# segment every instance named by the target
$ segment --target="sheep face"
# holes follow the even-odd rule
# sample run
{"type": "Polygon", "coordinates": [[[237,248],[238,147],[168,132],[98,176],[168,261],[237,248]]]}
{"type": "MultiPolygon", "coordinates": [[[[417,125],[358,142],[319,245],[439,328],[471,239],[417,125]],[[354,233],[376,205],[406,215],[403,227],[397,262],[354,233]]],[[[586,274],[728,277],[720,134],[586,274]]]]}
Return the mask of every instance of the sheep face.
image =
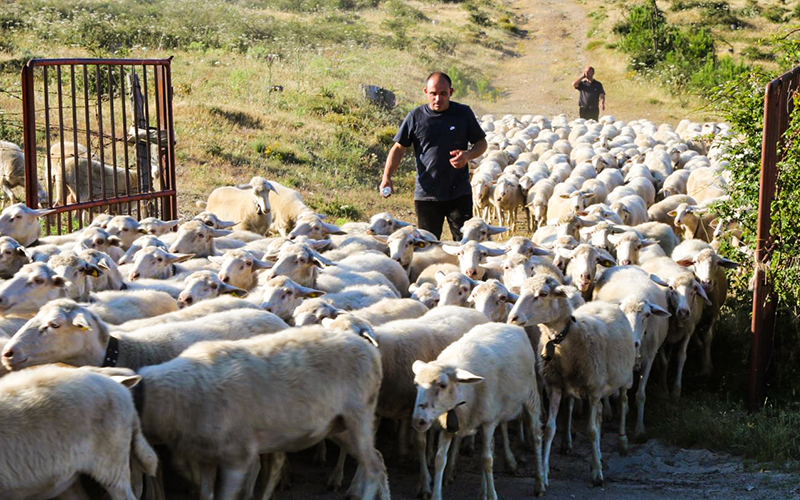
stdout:
{"type": "Polygon", "coordinates": [[[535,244],[528,238],[520,236],[514,236],[508,240],[504,246],[507,255],[511,256],[516,255],[521,255],[526,257],[530,257],[536,255],[548,254],[550,253],[537,248],[535,244]]]}
{"type": "Polygon", "coordinates": [[[137,252],[143,248],[149,246],[155,246],[168,251],[168,246],[155,236],[151,236],[142,236],[138,238],[133,242],[124,255],[120,258],[119,263],[120,264],[132,263],[137,252]]]}
{"type": "Polygon", "coordinates": [[[132,216],[116,216],[109,221],[105,228],[107,233],[120,239],[122,248],[127,250],[131,245],[144,231],[140,229],[139,223],[132,216]]]}
{"type": "Polygon", "coordinates": [[[88,278],[91,277],[98,278],[103,275],[103,271],[97,266],[81,258],[73,252],[67,252],[55,256],[51,258],[48,264],[57,274],[66,278],[69,283],[66,287],[67,296],[72,299],[77,300],[88,300],[88,294],[91,290],[89,285],[88,278]]]}
{"type": "Polygon", "coordinates": [[[324,266],[328,266],[335,265],[331,261],[323,257],[306,245],[298,243],[287,242],[282,246],[275,265],[268,271],[267,277],[270,279],[280,276],[284,276],[289,278],[297,283],[304,284],[311,286],[315,283],[318,270],[324,266]]]}
{"type": "Polygon", "coordinates": [[[619,265],[638,265],[639,261],[639,253],[641,249],[657,243],[651,240],[641,240],[632,230],[619,235],[609,235],[608,239],[616,248],[617,260],[619,265]]]}
{"type": "Polygon", "coordinates": [[[199,271],[188,276],[184,282],[184,288],[177,298],[178,309],[190,306],[204,300],[215,298],[223,294],[230,294],[236,297],[247,297],[248,291],[223,283],[215,273],[211,271],[199,271]]]}
{"type": "Polygon", "coordinates": [[[486,257],[494,257],[502,255],[507,251],[504,249],[495,249],[486,247],[474,241],[468,241],[467,243],[459,246],[443,246],[442,249],[447,253],[458,257],[461,272],[471,279],[478,280],[482,279],[485,273],[485,269],[480,265],[486,262],[486,257]]]}
{"type": "Polygon", "coordinates": [[[440,270],[436,275],[437,286],[440,298],[437,306],[455,306],[466,307],[468,298],[473,288],[479,283],[466,276],[459,272],[453,272],[446,274],[440,270]]]}
{"type": "Polygon", "coordinates": [[[192,220],[200,221],[207,226],[216,229],[227,229],[236,225],[238,222],[221,220],[217,215],[211,212],[204,211],[194,217],[192,220]]]}
{"type": "Polygon", "coordinates": [[[521,326],[541,324],[546,324],[563,317],[565,304],[563,300],[568,297],[567,289],[552,277],[540,275],[528,279],[523,285],[518,299],[509,313],[507,323],[521,326]]]}
{"type": "Polygon", "coordinates": [[[0,235],[13,238],[24,246],[28,246],[33,243],[39,238],[40,228],[36,218],[50,214],[54,210],[44,209],[31,209],[20,202],[4,209],[0,214],[0,235]]]}
{"type": "Polygon", "coordinates": [[[640,348],[645,336],[647,333],[647,329],[651,316],[664,317],[672,316],[669,312],[658,305],[646,300],[640,300],[635,294],[627,297],[620,303],[620,307],[629,323],[633,332],[633,337],[637,361],[640,357],[640,348]]]}
{"type": "Polygon", "coordinates": [[[685,323],[690,317],[692,310],[701,307],[700,300],[709,306],[712,304],[702,286],[694,277],[691,273],[687,272],[674,278],[668,284],[667,297],[670,309],[675,313],[679,328],[683,327],[685,323]]]}
{"type": "Polygon", "coordinates": [[[175,253],[190,253],[200,257],[207,257],[215,254],[214,245],[214,238],[230,235],[231,231],[216,229],[210,227],[199,221],[190,221],[180,226],[177,238],[170,247],[170,252],[175,253]]]}
{"type": "MultiPolygon", "coordinates": [[[[10,370],[19,370],[30,366],[58,362],[68,363],[83,357],[88,350],[97,350],[104,353],[109,336],[107,329],[93,313],[68,299],[63,299],[50,302],[39,310],[37,314],[22,327],[6,345],[0,357],[4,366],[10,370]]],[[[85,363],[76,361],[76,366],[85,363]]],[[[98,365],[103,360],[98,360],[98,365]]]]}
{"type": "Polygon", "coordinates": [[[11,237],[4,236],[0,238],[0,278],[5,279],[11,278],[21,267],[30,262],[29,256],[25,253],[25,248],[11,237]]]}
{"type": "Polygon", "coordinates": [[[712,291],[715,287],[719,269],[726,268],[732,269],[740,265],[737,263],[721,257],[712,249],[707,248],[701,251],[691,260],[683,260],[678,262],[679,265],[692,268],[699,281],[707,292],[712,291]]]}
{"type": "Polygon", "coordinates": [[[436,307],[440,299],[439,292],[436,286],[433,283],[427,282],[421,285],[411,284],[409,290],[411,298],[420,302],[430,309],[436,307]]]}
{"type": "Polygon", "coordinates": [[[499,322],[503,323],[507,320],[508,308],[520,297],[508,291],[505,286],[497,280],[492,279],[475,287],[470,295],[468,300],[473,306],[477,310],[484,313],[491,322],[499,322]]]}
{"type": "Polygon", "coordinates": [[[460,385],[479,383],[484,379],[465,370],[453,367],[446,367],[417,360],[413,363],[412,368],[415,376],[414,381],[417,388],[417,394],[412,417],[412,425],[418,432],[426,432],[431,426],[434,420],[456,408],[463,399],[460,396],[460,385]]]}
{"type": "Polygon", "coordinates": [[[462,235],[461,244],[466,244],[468,241],[483,242],[492,240],[492,236],[507,231],[507,228],[503,227],[489,225],[482,219],[474,217],[465,222],[461,229],[462,235]]]}
{"type": "Polygon", "coordinates": [[[408,227],[399,229],[387,237],[383,236],[372,236],[377,240],[387,245],[389,249],[389,257],[395,260],[406,270],[410,268],[414,250],[428,247],[431,243],[424,239],[417,229],[413,227],[408,227]]]}
{"type": "Polygon", "coordinates": [[[70,284],[65,277],[59,275],[45,263],[36,262],[23,266],[13,277],[0,285],[0,313],[7,314],[17,313],[22,314],[35,313],[49,301],[66,296],[66,288],[70,284]]]}
{"type": "Polygon", "coordinates": [[[277,190],[265,179],[261,177],[254,177],[249,184],[252,189],[252,197],[256,207],[256,213],[262,216],[269,215],[271,211],[269,200],[269,192],[272,191],[277,193],[277,190]]]}
{"type": "Polygon", "coordinates": [[[274,314],[287,321],[291,318],[294,311],[302,302],[305,298],[315,298],[324,295],[324,292],[303,286],[284,276],[280,276],[269,280],[263,287],[263,300],[261,306],[265,310],[274,314]]]}
{"type": "Polygon", "coordinates": [[[546,225],[547,219],[548,199],[538,193],[535,196],[533,201],[527,205],[529,209],[532,209],[532,216],[536,227],[538,228],[546,225]]]}
{"type": "Polygon", "coordinates": [[[105,213],[101,213],[96,215],[92,221],[86,228],[98,227],[102,229],[105,229],[110,221],[114,218],[112,215],[105,213]]]}
{"type": "Polygon", "coordinates": [[[153,246],[143,248],[136,253],[133,264],[128,277],[130,281],[149,278],[160,279],[166,279],[174,275],[173,265],[194,258],[194,254],[173,254],[161,248],[153,246]]]}
{"type": "Polygon", "coordinates": [[[556,236],[558,238],[565,236],[570,236],[576,240],[580,240],[580,229],[584,227],[589,227],[595,225],[596,222],[583,219],[573,212],[560,218],[557,222],[556,227],[557,227],[556,236]]]}
{"type": "Polygon", "coordinates": [[[365,233],[372,235],[390,235],[399,229],[403,227],[409,226],[409,223],[398,220],[393,216],[390,213],[384,212],[372,216],[368,227],[365,233]]]}
{"type": "Polygon", "coordinates": [[[258,272],[264,269],[268,269],[272,267],[272,263],[255,258],[251,252],[245,250],[237,249],[226,252],[223,259],[219,262],[219,258],[211,257],[212,261],[221,263],[221,267],[219,273],[219,278],[223,282],[239,288],[250,289],[256,284],[258,272]]]}
{"type": "Polygon", "coordinates": [[[168,221],[163,221],[153,217],[149,217],[139,221],[139,232],[145,234],[156,236],[161,236],[169,232],[178,225],[179,221],[178,220],[168,221]]]}
{"type": "Polygon", "coordinates": [[[102,271],[96,277],[94,272],[87,273],[87,287],[89,291],[114,290],[121,290],[124,284],[122,276],[117,266],[107,254],[92,249],[88,249],[78,254],[79,258],[95,266],[102,271]]]}
{"type": "Polygon", "coordinates": [[[611,267],[617,264],[608,252],[593,247],[587,244],[581,244],[564,256],[570,260],[568,267],[568,271],[573,284],[582,292],[587,292],[595,280],[597,264],[606,267],[611,267]]]}
{"type": "Polygon", "coordinates": [[[320,324],[325,319],[336,319],[343,311],[332,304],[323,298],[312,298],[303,301],[294,311],[293,316],[295,327],[305,326],[315,324],[320,324]]]}
{"type": "Polygon", "coordinates": [[[73,251],[78,252],[88,249],[94,249],[105,253],[109,253],[112,247],[120,247],[122,244],[122,240],[115,236],[111,236],[108,232],[101,228],[97,227],[88,228],[83,231],[73,247],[73,251]]]}
{"type": "Polygon", "coordinates": [[[299,222],[293,230],[289,233],[288,238],[294,240],[301,236],[316,240],[321,240],[326,239],[328,235],[341,235],[346,233],[337,226],[323,222],[319,217],[312,217],[299,222]]]}

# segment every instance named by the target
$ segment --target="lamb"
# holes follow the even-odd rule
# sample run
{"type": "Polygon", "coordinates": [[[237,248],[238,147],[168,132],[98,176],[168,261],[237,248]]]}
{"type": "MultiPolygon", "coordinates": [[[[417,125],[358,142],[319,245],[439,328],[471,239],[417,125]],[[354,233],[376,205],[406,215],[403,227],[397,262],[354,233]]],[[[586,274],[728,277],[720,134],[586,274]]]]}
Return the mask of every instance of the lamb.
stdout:
{"type": "Polygon", "coordinates": [[[329,293],[300,285],[286,276],[279,276],[269,280],[262,288],[262,308],[277,315],[288,322],[291,318],[294,312],[306,298],[314,298],[326,295],[326,299],[330,301],[340,309],[351,310],[364,308],[386,298],[398,298],[391,288],[381,285],[351,285],[336,293],[329,293]]]}
{"type": "Polygon", "coordinates": [[[49,302],[13,336],[2,351],[2,362],[7,369],[14,371],[41,364],[60,362],[78,366],[118,366],[139,371],[141,367],[163,363],[176,357],[192,344],[205,340],[242,339],[286,329],[288,325],[271,313],[249,309],[237,311],[235,315],[228,312],[217,313],[192,321],[156,325],[133,332],[115,332],[111,336],[109,325],[90,310],[69,299],[60,299],[49,302]]]}
{"type": "Polygon", "coordinates": [[[116,262],[125,254],[120,248],[123,242],[120,238],[111,235],[100,227],[93,227],[91,228],[86,228],[80,235],[71,249],[77,253],[87,249],[94,249],[105,253],[111,257],[116,262]]]}
{"type": "Polygon", "coordinates": [[[128,279],[131,281],[150,278],[159,279],[167,279],[187,272],[184,268],[178,267],[177,264],[193,258],[194,254],[174,254],[166,251],[162,248],[154,246],[147,246],[138,251],[135,256],[133,264],[129,272],[128,279]]]}
{"type": "Polygon", "coordinates": [[[491,279],[474,287],[468,299],[468,303],[471,303],[476,310],[482,312],[491,322],[505,323],[510,309],[518,298],[518,295],[511,292],[499,281],[495,279],[491,279]]]}
{"type": "Polygon", "coordinates": [[[157,237],[167,234],[169,232],[179,224],[179,220],[163,221],[154,217],[149,217],[139,221],[139,228],[141,232],[157,237]]]}
{"type": "Polygon", "coordinates": [[[208,316],[216,313],[238,309],[260,309],[260,306],[249,301],[234,297],[230,295],[222,295],[214,299],[205,300],[177,310],[150,317],[126,321],[113,327],[113,331],[133,332],[137,330],[153,326],[164,325],[170,323],[190,321],[208,316]]]}
{"type": "Polygon", "coordinates": [[[737,268],[739,264],[728,259],[720,257],[707,243],[697,240],[686,240],[673,251],[672,258],[675,262],[684,267],[691,268],[699,280],[712,304],[704,310],[699,327],[703,337],[704,357],[703,368],[701,374],[707,376],[712,372],[711,345],[713,337],[713,330],[721,308],[727,297],[728,282],[724,272],[725,268],[737,268]]]}
{"type": "Polygon", "coordinates": [[[607,269],[599,278],[592,299],[608,302],[618,302],[629,323],[635,338],[641,338],[641,345],[638,351],[637,360],[638,369],[641,375],[636,395],[637,410],[636,438],[645,434],[644,409],[646,398],[646,388],[652,367],[657,355],[668,335],[670,314],[666,295],[651,279],[648,273],[637,267],[630,266],[607,269]]]}
{"type": "Polygon", "coordinates": [[[627,413],[627,391],[633,384],[633,369],[641,339],[636,337],[619,305],[598,301],[587,303],[574,309],[570,300],[570,291],[551,277],[535,276],[525,283],[519,299],[510,312],[508,323],[522,326],[538,324],[541,334],[537,348],[541,358],[539,373],[544,381],[550,403],[550,409],[546,426],[543,454],[544,484],[548,485],[550,452],[556,429],[556,420],[562,392],[574,398],[585,397],[589,399],[588,435],[592,444],[591,477],[593,484],[598,486],[603,484],[600,443],[601,400],[617,392],[620,398],[620,449],[627,450],[625,417],[627,413]]]}
{"type": "Polygon", "coordinates": [[[135,239],[126,252],[118,261],[120,265],[133,263],[136,253],[143,248],[149,246],[155,246],[161,248],[167,252],[169,247],[156,236],[146,235],[135,239]]]}
{"type": "Polygon", "coordinates": [[[418,301],[430,309],[436,307],[440,299],[440,298],[436,282],[424,282],[426,283],[419,284],[415,283],[410,285],[409,290],[411,294],[411,298],[418,301]]]}
{"type": "Polygon", "coordinates": [[[676,170],[666,178],[661,189],[658,192],[664,199],[674,195],[685,194],[687,193],[687,182],[691,172],[687,170],[676,170]]]}
{"type": "Polygon", "coordinates": [[[457,264],[457,258],[446,253],[436,246],[419,231],[413,227],[404,227],[387,236],[372,236],[379,241],[388,245],[389,249],[389,256],[400,264],[408,273],[410,282],[415,281],[421,272],[430,265],[436,263],[450,263],[457,264]],[[433,246],[436,248],[428,248],[433,246]]]}
{"type": "Polygon", "coordinates": [[[477,281],[470,278],[459,272],[453,272],[446,274],[442,271],[436,272],[437,287],[439,295],[439,299],[438,306],[457,306],[466,307],[467,300],[473,288],[478,285],[477,281]]]}
{"type": "MultiPolygon", "coordinates": [[[[459,310],[453,307],[433,309],[418,319],[400,320],[387,323],[380,326],[374,326],[352,314],[343,314],[334,320],[324,320],[326,327],[331,329],[369,335],[376,339],[381,351],[383,370],[381,387],[376,412],[379,416],[394,419],[408,419],[414,411],[416,390],[414,384],[413,363],[418,360],[433,361],[450,344],[460,338],[474,326],[486,323],[488,319],[482,314],[473,310],[459,310]]],[[[415,433],[417,444],[416,450],[420,469],[417,492],[425,496],[430,495],[430,478],[425,459],[426,438],[425,433],[415,433]]]]}
{"type": "Polygon", "coordinates": [[[272,217],[269,196],[269,192],[277,192],[275,187],[266,179],[257,176],[252,178],[249,184],[236,187],[221,187],[216,189],[210,194],[207,202],[203,208],[215,214],[222,219],[236,221],[235,229],[251,231],[262,235],[266,235],[272,223],[272,217]]]}
{"type": "Polygon", "coordinates": [[[635,190],[638,196],[639,196],[645,201],[647,208],[655,203],[656,190],[652,181],[643,177],[634,177],[626,182],[626,186],[635,190]]]}
{"type": "MultiPolygon", "coordinates": [[[[546,224],[547,219],[548,201],[553,194],[556,184],[551,179],[546,179],[538,182],[534,186],[528,193],[525,207],[527,212],[527,216],[535,222],[536,229],[546,224]]],[[[532,229],[531,221],[529,221],[529,230],[532,229]]]]}
{"type": "Polygon", "coordinates": [[[598,265],[605,267],[612,267],[616,265],[616,262],[610,254],[604,250],[598,249],[586,244],[581,244],[571,251],[560,250],[559,253],[563,258],[569,259],[566,276],[568,283],[572,284],[578,288],[578,290],[586,296],[590,296],[594,282],[598,265]]]}
{"type": "MultiPolygon", "coordinates": [[[[373,419],[381,381],[381,359],[378,349],[366,339],[349,333],[332,332],[315,325],[236,342],[227,341],[207,342],[193,346],[172,361],[140,370],[144,383],[143,429],[148,436],[167,445],[176,456],[207,464],[218,471],[214,498],[229,500],[237,497],[249,465],[262,456],[262,464],[269,463],[266,454],[301,450],[329,437],[358,459],[359,468],[349,494],[367,500],[379,493],[383,499],[390,496],[385,468],[381,456],[374,448],[373,419]],[[226,387],[225,391],[211,391],[215,387],[226,387]],[[209,389],[196,391],[197,386],[209,389]]],[[[268,485],[256,494],[257,499],[270,496],[281,467],[272,467],[268,485]]]]}
{"type": "Polygon", "coordinates": [[[223,282],[216,273],[209,271],[198,271],[189,275],[184,281],[184,288],[178,298],[178,308],[182,309],[207,299],[212,299],[225,294],[229,294],[235,297],[247,297],[248,291],[223,282]]]}
{"type": "Polygon", "coordinates": [[[461,244],[466,244],[469,240],[480,242],[492,241],[492,236],[500,234],[507,231],[508,229],[504,227],[494,226],[488,224],[482,219],[478,217],[473,217],[465,222],[461,228],[462,237],[461,244]]]}
{"type": "Polygon", "coordinates": [[[11,278],[17,271],[30,262],[30,259],[23,246],[18,243],[14,238],[7,236],[2,236],[0,239],[0,278],[5,279],[11,278]]]}
{"type": "MultiPolygon", "coordinates": [[[[506,253],[506,249],[500,249],[490,248],[474,241],[470,241],[459,246],[445,246],[441,248],[448,254],[457,256],[459,261],[460,271],[473,280],[483,280],[488,270],[482,265],[486,262],[487,257],[494,257],[502,255],[506,253]]],[[[497,276],[488,276],[492,278],[497,276]]],[[[490,270],[489,274],[493,274],[490,270]]]]}
{"type": "MultiPolygon", "coordinates": [[[[426,313],[430,308],[418,300],[412,299],[384,298],[367,307],[350,311],[353,316],[367,321],[375,327],[395,320],[418,318],[426,313]]],[[[295,326],[307,326],[313,324],[320,324],[324,318],[334,319],[347,310],[340,308],[328,297],[305,299],[293,312],[293,318],[295,326]]]]}
{"type": "Polygon", "coordinates": [[[491,174],[483,172],[476,172],[471,181],[471,185],[473,201],[473,215],[487,220],[490,216],[494,191],[494,179],[491,174]]]}
{"type": "MultiPolygon", "coordinates": [[[[215,214],[209,211],[203,211],[192,218],[192,220],[199,221],[208,226],[214,229],[231,229],[238,223],[234,221],[223,220],[215,214]]],[[[263,237],[263,234],[258,236],[263,237]]]]}
{"type": "Polygon", "coordinates": [[[641,224],[634,227],[634,230],[645,238],[656,241],[666,255],[670,255],[676,246],[680,243],[680,239],[676,235],[671,225],[654,221],[641,224]]]}
{"type": "Polygon", "coordinates": [[[14,314],[35,314],[41,306],[54,299],[65,296],[68,283],[65,277],[58,275],[45,263],[34,262],[23,266],[12,278],[0,284],[0,311],[3,315],[14,314]]]}
{"type": "Polygon", "coordinates": [[[524,281],[536,274],[543,274],[552,276],[560,282],[564,283],[564,276],[560,269],[553,263],[549,259],[536,256],[532,257],[527,257],[520,255],[512,255],[502,260],[493,261],[485,264],[485,267],[503,272],[502,281],[509,290],[516,292],[520,289],[524,281]]]}
{"type": "Polygon", "coordinates": [[[417,360],[412,366],[417,393],[412,422],[417,431],[425,433],[437,419],[442,427],[435,464],[433,500],[442,500],[442,483],[448,452],[454,438],[470,434],[480,427],[483,433],[483,467],[482,498],[497,498],[493,478],[493,462],[494,434],[498,425],[524,413],[531,434],[534,438],[535,476],[534,494],[538,496],[545,493],[546,477],[542,470],[541,451],[542,438],[539,423],[541,404],[536,383],[535,356],[524,329],[514,326],[491,323],[478,326],[442,351],[433,363],[417,360]]]}
{"type": "Polygon", "coordinates": [[[131,372],[126,376],[109,377],[86,370],[55,366],[46,366],[4,376],[0,382],[0,438],[4,445],[0,454],[0,495],[4,498],[51,498],[63,494],[81,474],[87,474],[104,488],[113,500],[131,500],[136,498],[131,487],[131,459],[136,458],[149,476],[155,476],[158,459],[145,439],[129,388],[137,384],[141,378],[131,372]]]}
{"type": "Polygon", "coordinates": [[[373,215],[370,219],[369,225],[366,230],[366,234],[383,235],[389,235],[401,228],[409,226],[410,223],[397,219],[391,214],[387,212],[383,212],[373,215]]]}
{"type": "Polygon", "coordinates": [[[256,287],[260,271],[271,268],[273,264],[255,257],[252,252],[242,249],[228,250],[224,255],[222,259],[218,257],[210,257],[211,261],[220,264],[219,278],[225,283],[246,290],[251,290],[256,287]]]}
{"type": "Polygon", "coordinates": [[[343,235],[347,233],[335,225],[326,223],[316,214],[312,212],[307,212],[305,216],[298,220],[294,228],[288,235],[289,240],[294,240],[300,236],[305,236],[312,239],[319,240],[325,239],[332,235],[343,235]]]}
{"type": "Polygon", "coordinates": [[[495,207],[498,220],[501,225],[512,227],[516,224],[517,214],[517,209],[525,203],[519,184],[518,180],[512,177],[504,176],[497,180],[494,188],[493,197],[493,204],[495,207]]]}
{"type": "Polygon", "coordinates": [[[26,248],[36,243],[40,235],[40,225],[37,218],[51,214],[54,210],[46,209],[32,209],[21,203],[18,203],[5,208],[0,214],[0,236],[8,236],[14,239],[26,248]]]}
{"type": "Polygon", "coordinates": [[[127,172],[124,167],[105,164],[93,159],[91,161],[84,157],[77,160],[71,155],[64,162],[64,171],[62,176],[62,168],[54,168],[51,172],[53,191],[53,205],[60,205],[88,201],[102,198],[126,195],[129,186],[134,192],[138,183],[138,174],[134,169],[127,172]],[[89,182],[89,168],[91,168],[91,186],[89,182]],[[62,190],[66,186],[66,193],[62,190]]]}
{"type": "Polygon", "coordinates": [[[141,234],[146,232],[132,216],[114,216],[108,223],[105,228],[109,235],[119,238],[121,243],[120,246],[123,250],[128,250],[132,244],[141,234]]]}
{"type": "Polygon", "coordinates": [[[646,202],[638,195],[633,196],[626,196],[620,199],[611,205],[611,209],[617,213],[625,224],[631,226],[635,226],[649,221],[646,202]]]}
{"type": "Polygon", "coordinates": [[[640,262],[639,253],[642,248],[657,244],[657,242],[652,240],[640,238],[636,232],[632,231],[627,231],[621,234],[612,234],[608,236],[608,241],[613,244],[616,250],[616,257],[618,264],[622,266],[639,265],[640,262]]]}
{"type": "MultiPolygon", "coordinates": [[[[678,265],[669,257],[661,257],[646,262],[641,265],[644,270],[662,281],[662,285],[668,287],[666,291],[671,313],[668,335],[666,341],[667,346],[677,344],[677,369],[671,397],[676,401],[680,399],[682,388],[682,375],[686,359],[687,347],[703,315],[704,307],[712,305],[703,287],[691,271],[678,265]]],[[[668,364],[666,350],[661,350],[662,370],[662,382],[665,390],[667,386],[666,379],[668,364]]]]}
{"type": "Polygon", "coordinates": [[[47,265],[60,276],[63,276],[68,282],[66,289],[67,296],[75,300],[84,301],[88,300],[89,295],[92,290],[88,280],[89,276],[98,277],[104,272],[99,267],[94,264],[82,259],[74,252],[65,252],[51,258],[47,265]]]}
{"type": "Polygon", "coordinates": [[[648,210],[648,214],[650,221],[660,222],[670,225],[676,235],[680,233],[674,224],[674,216],[670,216],[669,212],[676,210],[678,206],[684,203],[692,205],[696,204],[695,200],[690,196],[683,194],[670,196],[659,202],[651,206],[648,210]]]}
{"type": "Polygon", "coordinates": [[[110,291],[104,291],[91,294],[87,300],[89,309],[104,321],[110,324],[120,324],[132,320],[157,316],[176,311],[178,306],[173,296],[164,291],[148,289],[140,290],[110,291]]]}
{"type": "Polygon", "coordinates": [[[230,235],[231,231],[212,228],[195,219],[187,222],[180,226],[175,240],[170,247],[170,252],[177,253],[192,254],[197,257],[208,257],[216,254],[214,242],[215,238],[230,235]]]}

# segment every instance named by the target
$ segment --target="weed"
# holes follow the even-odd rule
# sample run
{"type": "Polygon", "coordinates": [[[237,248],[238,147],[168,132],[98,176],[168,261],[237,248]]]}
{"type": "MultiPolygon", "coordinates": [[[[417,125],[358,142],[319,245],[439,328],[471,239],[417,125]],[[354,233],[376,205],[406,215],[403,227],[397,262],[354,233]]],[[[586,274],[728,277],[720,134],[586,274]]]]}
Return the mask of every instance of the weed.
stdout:
{"type": "Polygon", "coordinates": [[[307,201],[308,205],[315,211],[320,213],[324,213],[337,219],[336,223],[339,224],[350,221],[354,221],[362,219],[364,215],[364,209],[355,205],[342,202],[337,196],[333,200],[314,197],[307,201]]]}
{"type": "Polygon", "coordinates": [[[763,10],[762,14],[764,18],[774,23],[783,23],[787,21],[787,15],[790,11],[787,9],[778,5],[772,5],[763,10]]]}
{"type": "Polygon", "coordinates": [[[596,49],[605,45],[605,44],[606,43],[601,40],[592,40],[587,43],[586,48],[587,51],[591,51],[596,49]]]}

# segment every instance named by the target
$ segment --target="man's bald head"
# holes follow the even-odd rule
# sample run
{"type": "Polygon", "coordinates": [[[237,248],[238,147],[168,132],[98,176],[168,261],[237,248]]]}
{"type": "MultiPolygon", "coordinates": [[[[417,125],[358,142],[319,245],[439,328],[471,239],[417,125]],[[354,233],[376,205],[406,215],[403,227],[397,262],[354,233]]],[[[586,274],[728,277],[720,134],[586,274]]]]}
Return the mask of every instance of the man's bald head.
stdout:
{"type": "Polygon", "coordinates": [[[594,68],[591,66],[587,66],[584,71],[584,75],[590,80],[592,80],[595,72],[594,68]]]}
{"type": "Polygon", "coordinates": [[[423,91],[427,98],[430,109],[437,112],[443,112],[449,108],[449,100],[453,93],[452,82],[449,76],[442,72],[434,72],[429,75],[426,81],[426,85],[423,91]]]}

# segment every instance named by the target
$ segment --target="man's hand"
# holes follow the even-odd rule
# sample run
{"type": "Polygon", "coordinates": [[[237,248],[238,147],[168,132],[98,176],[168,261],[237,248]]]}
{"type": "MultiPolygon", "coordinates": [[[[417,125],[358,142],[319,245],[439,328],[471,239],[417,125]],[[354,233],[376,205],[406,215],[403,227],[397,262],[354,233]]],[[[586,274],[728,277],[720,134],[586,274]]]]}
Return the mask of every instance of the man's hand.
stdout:
{"type": "Polygon", "coordinates": [[[604,112],[605,110],[605,106],[604,102],[601,102],[599,106],[600,110],[604,112]]]}
{"type": "Polygon", "coordinates": [[[450,151],[451,158],[449,159],[450,163],[455,169],[459,169],[464,168],[467,164],[469,159],[466,151],[460,150],[450,151]]]}
{"type": "Polygon", "coordinates": [[[384,177],[379,187],[379,191],[384,198],[387,198],[391,196],[394,192],[393,186],[393,182],[388,178],[384,177]],[[387,187],[388,187],[390,191],[388,195],[384,195],[383,190],[387,187]]]}

